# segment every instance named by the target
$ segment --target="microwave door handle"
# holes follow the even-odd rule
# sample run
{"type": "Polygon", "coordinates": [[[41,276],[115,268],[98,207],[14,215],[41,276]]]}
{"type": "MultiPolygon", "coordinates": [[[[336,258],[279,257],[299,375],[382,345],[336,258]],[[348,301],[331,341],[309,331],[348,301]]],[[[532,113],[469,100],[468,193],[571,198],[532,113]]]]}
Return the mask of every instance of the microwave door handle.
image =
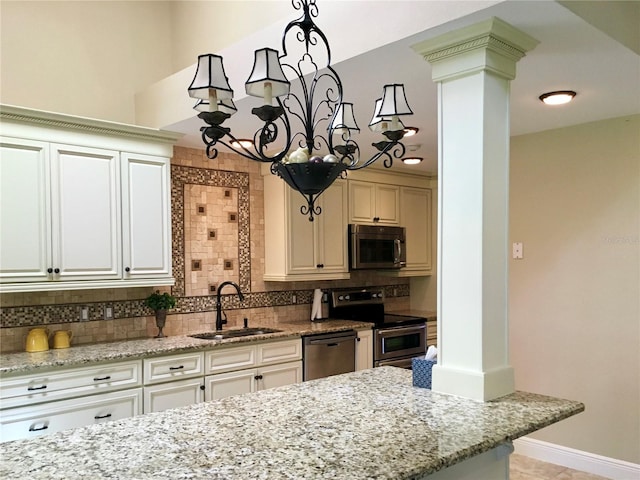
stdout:
{"type": "Polygon", "coordinates": [[[394,242],[395,247],[397,255],[394,259],[394,263],[399,265],[401,259],[402,251],[401,243],[400,239],[395,239],[394,242]]]}

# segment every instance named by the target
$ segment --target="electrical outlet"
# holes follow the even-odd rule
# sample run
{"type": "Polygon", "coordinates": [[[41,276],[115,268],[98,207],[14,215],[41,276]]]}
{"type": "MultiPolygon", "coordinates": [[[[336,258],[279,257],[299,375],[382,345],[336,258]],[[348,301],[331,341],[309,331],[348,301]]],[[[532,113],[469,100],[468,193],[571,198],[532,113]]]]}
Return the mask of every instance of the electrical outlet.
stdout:
{"type": "Polygon", "coordinates": [[[87,306],[83,306],[81,307],[80,308],[80,321],[88,321],[89,319],[89,307],[87,306]]]}
{"type": "Polygon", "coordinates": [[[517,242],[512,244],[512,255],[513,259],[523,259],[523,243],[521,242],[517,242]]]}
{"type": "Polygon", "coordinates": [[[104,306],[103,314],[103,318],[106,320],[110,320],[114,318],[113,306],[109,304],[104,306]]]}
{"type": "Polygon", "coordinates": [[[297,298],[296,294],[292,294],[292,304],[296,304],[297,302],[297,298]]]}

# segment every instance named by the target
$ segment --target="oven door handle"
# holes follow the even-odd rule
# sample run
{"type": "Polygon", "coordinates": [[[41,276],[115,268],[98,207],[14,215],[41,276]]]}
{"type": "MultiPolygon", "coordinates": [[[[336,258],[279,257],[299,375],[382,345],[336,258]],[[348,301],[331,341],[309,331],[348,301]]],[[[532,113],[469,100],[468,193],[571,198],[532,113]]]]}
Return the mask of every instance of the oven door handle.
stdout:
{"type": "MultiPolygon", "coordinates": [[[[383,329],[378,329],[377,332],[379,335],[394,334],[403,334],[409,332],[413,332],[423,330],[426,328],[426,324],[417,324],[419,325],[414,325],[403,327],[399,327],[383,329]]],[[[398,335],[393,335],[396,336],[398,335]]]]}

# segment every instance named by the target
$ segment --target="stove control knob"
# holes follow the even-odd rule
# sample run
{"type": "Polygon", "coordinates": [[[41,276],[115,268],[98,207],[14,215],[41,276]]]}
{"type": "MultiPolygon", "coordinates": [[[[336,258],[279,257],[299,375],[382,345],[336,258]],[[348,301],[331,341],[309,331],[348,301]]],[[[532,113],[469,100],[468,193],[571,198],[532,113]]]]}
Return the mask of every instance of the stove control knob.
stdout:
{"type": "Polygon", "coordinates": [[[345,295],[345,300],[350,300],[350,296],[349,295],[345,295]]]}
{"type": "Polygon", "coordinates": [[[372,296],[372,298],[377,298],[378,296],[378,294],[377,293],[373,293],[372,296]]]}
{"type": "Polygon", "coordinates": [[[344,300],[344,296],[340,295],[338,297],[339,302],[340,301],[344,300]]]}

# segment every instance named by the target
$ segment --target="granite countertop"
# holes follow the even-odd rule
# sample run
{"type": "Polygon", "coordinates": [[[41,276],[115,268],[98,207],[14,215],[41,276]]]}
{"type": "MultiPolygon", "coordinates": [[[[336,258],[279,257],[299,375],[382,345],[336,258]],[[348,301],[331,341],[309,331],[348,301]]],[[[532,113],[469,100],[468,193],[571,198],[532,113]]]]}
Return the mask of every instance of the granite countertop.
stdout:
{"type": "Polygon", "coordinates": [[[0,375],[27,374],[59,367],[74,367],[103,362],[124,360],[192,351],[203,351],[238,344],[256,343],[261,341],[301,337],[307,335],[326,333],[338,331],[368,329],[372,327],[372,323],[343,320],[329,320],[317,321],[301,320],[292,322],[264,323],[255,326],[274,328],[282,331],[276,333],[218,340],[201,340],[184,335],[161,338],[149,338],[73,346],[67,349],[52,349],[42,352],[24,352],[4,354],[0,355],[0,375]]]}
{"type": "Polygon", "coordinates": [[[125,479],[302,479],[306,480],[323,479],[416,479],[452,465],[585,410],[582,403],[528,393],[518,392],[487,402],[479,402],[412,386],[411,371],[392,367],[381,367],[268,390],[43,436],[38,438],[3,443],[0,464],[0,478],[59,479],[114,478],[125,479]]]}

